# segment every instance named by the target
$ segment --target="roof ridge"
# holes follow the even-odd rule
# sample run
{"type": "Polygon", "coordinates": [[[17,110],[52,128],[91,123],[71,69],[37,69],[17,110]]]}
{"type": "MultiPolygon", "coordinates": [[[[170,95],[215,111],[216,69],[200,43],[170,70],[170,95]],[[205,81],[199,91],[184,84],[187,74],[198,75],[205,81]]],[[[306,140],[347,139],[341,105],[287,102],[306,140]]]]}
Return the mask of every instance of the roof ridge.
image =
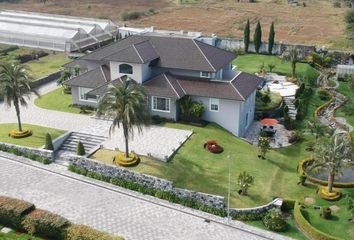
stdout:
{"type": "Polygon", "coordinates": [[[242,72],[241,70],[234,78],[234,79],[229,82],[229,83],[241,97],[245,102],[245,98],[239,91],[236,87],[236,85],[235,87],[232,83],[238,76],[239,78],[239,76],[242,72]]]}
{"type": "Polygon", "coordinates": [[[167,73],[163,73],[163,75],[171,87],[179,98],[181,98],[181,97],[171,83],[166,74],[167,73]]]}
{"type": "Polygon", "coordinates": [[[104,78],[105,82],[107,82],[107,79],[105,74],[103,70],[103,66],[102,68],[103,65],[101,65],[100,68],[102,74],[104,78]]]}
{"type": "Polygon", "coordinates": [[[212,67],[212,68],[216,73],[216,70],[209,60],[201,49],[198,45],[194,39],[192,39],[193,43],[197,46],[198,50],[202,53],[203,56],[211,67],[212,67]]]}
{"type": "MultiPolygon", "coordinates": [[[[139,53],[135,46],[135,44],[132,44],[132,46],[135,51],[139,57],[142,63],[144,63],[144,61],[140,54],[139,53]]],[[[144,40],[144,42],[145,42],[145,41],[144,40]]]]}

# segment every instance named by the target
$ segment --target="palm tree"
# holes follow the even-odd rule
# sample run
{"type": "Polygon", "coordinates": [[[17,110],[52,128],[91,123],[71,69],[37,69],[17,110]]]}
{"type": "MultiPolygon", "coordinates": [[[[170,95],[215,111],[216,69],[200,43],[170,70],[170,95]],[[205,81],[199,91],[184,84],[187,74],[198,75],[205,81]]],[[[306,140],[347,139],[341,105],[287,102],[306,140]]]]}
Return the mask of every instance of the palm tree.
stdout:
{"type": "Polygon", "coordinates": [[[292,78],[296,79],[296,64],[301,61],[304,57],[302,53],[299,49],[294,46],[290,46],[286,48],[282,55],[282,59],[285,61],[289,61],[291,63],[292,73],[292,78]]]}
{"type": "Polygon", "coordinates": [[[19,132],[22,132],[22,126],[20,114],[20,106],[27,106],[26,98],[29,99],[32,92],[39,97],[39,95],[36,90],[31,87],[30,84],[32,78],[28,69],[28,68],[23,65],[16,63],[2,63],[0,66],[0,91],[1,95],[3,95],[5,103],[10,107],[14,105],[16,111],[18,122],[18,128],[19,132]]]}
{"type": "Polygon", "coordinates": [[[351,144],[347,144],[349,140],[346,132],[340,132],[334,134],[330,139],[325,141],[319,145],[315,162],[311,168],[315,170],[324,168],[328,170],[328,187],[327,191],[332,194],[333,190],[333,187],[335,176],[341,175],[344,169],[345,168],[350,166],[349,162],[351,161],[352,153],[351,148],[351,144]]]}
{"type": "Polygon", "coordinates": [[[73,75],[71,70],[69,69],[65,69],[61,74],[60,78],[57,80],[57,84],[62,86],[64,90],[65,93],[70,92],[70,86],[69,86],[65,84],[64,83],[71,78],[72,78],[73,75]]]}
{"type": "Polygon", "coordinates": [[[111,87],[107,92],[100,100],[98,104],[98,110],[97,112],[98,116],[105,115],[114,119],[110,128],[110,134],[114,132],[115,128],[118,127],[119,128],[122,124],[125,141],[125,147],[126,149],[125,154],[126,158],[129,158],[129,147],[128,143],[130,134],[132,137],[134,133],[134,126],[136,126],[140,134],[143,126],[148,126],[150,121],[149,111],[147,101],[147,97],[145,93],[143,88],[134,81],[130,79],[126,79],[128,80],[124,80],[122,84],[116,87],[111,87]]]}

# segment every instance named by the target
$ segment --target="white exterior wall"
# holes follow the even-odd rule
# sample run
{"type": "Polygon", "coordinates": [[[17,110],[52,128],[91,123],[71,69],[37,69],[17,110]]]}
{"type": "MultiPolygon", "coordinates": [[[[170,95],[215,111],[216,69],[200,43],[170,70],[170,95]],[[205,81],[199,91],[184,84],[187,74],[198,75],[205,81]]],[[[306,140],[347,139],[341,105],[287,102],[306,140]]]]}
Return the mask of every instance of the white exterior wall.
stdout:
{"type": "Polygon", "coordinates": [[[210,111],[210,97],[204,97],[192,96],[192,100],[203,103],[205,107],[205,111],[203,115],[203,119],[207,121],[214,122],[218,124],[235,135],[239,136],[239,130],[240,122],[239,124],[241,106],[242,102],[233,100],[219,99],[219,111],[217,112],[210,111]]]}
{"type": "Polygon", "coordinates": [[[239,118],[239,136],[242,137],[245,135],[248,129],[251,125],[254,119],[255,111],[255,107],[256,91],[254,91],[246,100],[246,101],[241,103],[241,106],[239,118]]]}
{"type": "Polygon", "coordinates": [[[112,79],[116,79],[121,76],[126,75],[130,77],[139,83],[141,83],[151,77],[151,70],[149,66],[149,63],[143,64],[126,63],[122,62],[110,62],[110,66],[111,76],[112,79]],[[125,74],[119,73],[119,65],[121,64],[128,64],[132,66],[133,68],[133,74],[125,74]]]}

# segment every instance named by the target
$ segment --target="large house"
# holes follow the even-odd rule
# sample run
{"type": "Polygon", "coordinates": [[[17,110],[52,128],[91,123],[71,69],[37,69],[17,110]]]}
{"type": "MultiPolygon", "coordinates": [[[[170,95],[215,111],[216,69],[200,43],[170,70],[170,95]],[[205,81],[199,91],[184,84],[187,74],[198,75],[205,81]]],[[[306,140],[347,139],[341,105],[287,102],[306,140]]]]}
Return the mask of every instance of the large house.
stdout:
{"type": "Polygon", "coordinates": [[[255,108],[255,91],[263,79],[251,74],[234,71],[231,64],[232,60],[236,57],[234,53],[212,46],[191,38],[171,36],[147,35],[134,35],[107,46],[84,56],[66,65],[66,67],[80,66],[80,75],[69,80],[66,84],[72,87],[73,104],[96,106],[99,98],[105,93],[110,86],[117,86],[127,77],[134,80],[143,86],[148,96],[151,114],[175,120],[179,119],[179,100],[188,94],[193,100],[204,104],[206,109],[203,115],[204,120],[217,123],[237,136],[243,136],[253,121],[255,108]]]}

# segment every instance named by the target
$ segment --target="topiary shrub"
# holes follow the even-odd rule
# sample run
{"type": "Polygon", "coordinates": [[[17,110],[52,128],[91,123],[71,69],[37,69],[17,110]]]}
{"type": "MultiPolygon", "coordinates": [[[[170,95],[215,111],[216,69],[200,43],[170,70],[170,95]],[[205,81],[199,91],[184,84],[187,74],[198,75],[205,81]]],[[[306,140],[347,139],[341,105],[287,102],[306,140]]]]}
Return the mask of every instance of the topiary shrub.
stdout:
{"type": "Polygon", "coordinates": [[[22,230],[21,227],[21,223],[23,219],[24,216],[35,209],[35,206],[31,203],[24,201],[7,197],[1,196],[0,197],[0,224],[9,227],[13,228],[17,230],[22,230]]]}
{"type": "Polygon", "coordinates": [[[70,226],[70,222],[66,219],[60,216],[40,209],[36,209],[25,217],[22,223],[23,228],[31,234],[33,234],[51,239],[65,239],[66,233],[67,228],[70,226]]]}
{"type": "Polygon", "coordinates": [[[328,207],[322,207],[321,210],[320,216],[324,219],[331,219],[332,215],[332,212],[330,208],[328,207]]]}
{"type": "Polygon", "coordinates": [[[45,146],[44,148],[48,150],[54,150],[54,148],[51,136],[48,132],[46,135],[45,146]]]}
{"type": "Polygon", "coordinates": [[[84,156],[86,154],[84,146],[82,142],[80,141],[79,140],[77,147],[77,155],[80,156],[84,156]]]}
{"type": "Polygon", "coordinates": [[[112,236],[106,233],[99,231],[96,230],[84,225],[78,225],[74,224],[69,227],[67,231],[66,240],[123,240],[123,238],[112,236]]]}
{"type": "Polygon", "coordinates": [[[272,231],[278,232],[282,232],[286,230],[287,228],[287,224],[282,215],[281,211],[278,209],[270,209],[263,218],[262,220],[265,227],[272,231]]]}

